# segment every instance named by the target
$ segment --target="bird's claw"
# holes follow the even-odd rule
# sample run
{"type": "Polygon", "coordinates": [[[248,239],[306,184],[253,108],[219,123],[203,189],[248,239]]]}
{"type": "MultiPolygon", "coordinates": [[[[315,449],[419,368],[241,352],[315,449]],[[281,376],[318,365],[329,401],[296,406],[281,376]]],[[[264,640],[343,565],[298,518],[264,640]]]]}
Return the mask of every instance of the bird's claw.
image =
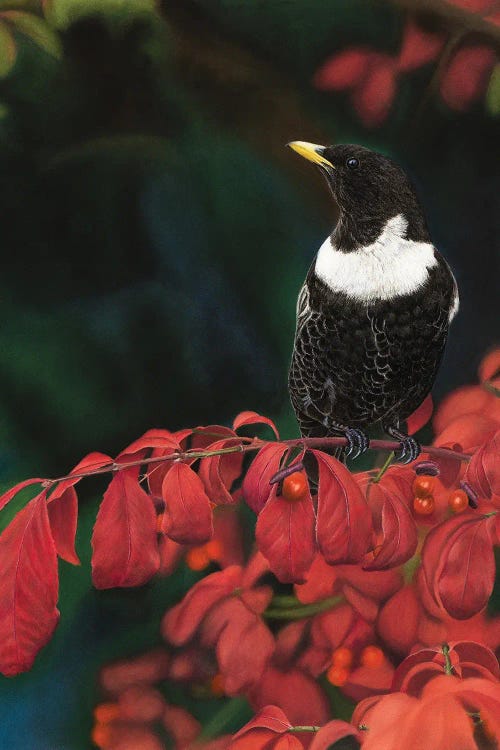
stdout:
{"type": "Polygon", "coordinates": [[[345,435],[347,442],[346,456],[353,460],[357,458],[368,450],[369,446],[369,439],[365,433],[362,430],[354,428],[350,428],[345,431],[345,435]]]}
{"type": "Polygon", "coordinates": [[[417,440],[411,436],[405,436],[400,443],[400,449],[395,452],[395,460],[402,464],[408,464],[417,459],[421,452],[421,447],[417,440]]]}

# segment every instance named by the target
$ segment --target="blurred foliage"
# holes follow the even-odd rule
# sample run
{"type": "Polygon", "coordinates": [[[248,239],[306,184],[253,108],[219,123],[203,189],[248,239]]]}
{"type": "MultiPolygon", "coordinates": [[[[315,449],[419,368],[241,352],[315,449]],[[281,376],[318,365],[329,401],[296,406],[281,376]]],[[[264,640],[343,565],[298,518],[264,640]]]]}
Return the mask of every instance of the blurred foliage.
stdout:
{"type": "MultiPolygon", "coordinates": [[[[480,104],[464,114],[452,113],[427,92],[433,71],[426,68],[403,80],[388,120],[377,130],[365,131],[345,96],[313,90],[311,76],[327,57],[351,43],[396,53],[407,14],[393,3],[358,0],[286,0],[246,3],[236,0],[50,0],[0,1],[0,190],[3,262],[0,284],[0,464],[3,483],[24,475],[60,473],[92,448],[113,453],[149,427],[225,422],[244,407],[274,416],[290,437],[296,429],[286,395],[286,373],[294,326],[295,296],[314,254],[336,217],[321,180],[282,147],[291,139],[362,142],[394,155],[416,177],[435,238],[456,271],[462,295],[461,314],[454,325],[437,393],[473,378],[476,362],[495,337],[499,227],[497,151],[500,78],[496,66],[487,95],[487,110],[480,104]]],[[[65,622],[31,673],[0,685],[6,723],[0,733],[9,748],[87,748],[96,669],[101,662],[156,642],[161,612],[190,584],[180,576],[136,592],[96,593],[89,588],[88,543],[96,504],[85,497],[84,519],[78,532],[82,569],[61,569],[65,622]]]]}

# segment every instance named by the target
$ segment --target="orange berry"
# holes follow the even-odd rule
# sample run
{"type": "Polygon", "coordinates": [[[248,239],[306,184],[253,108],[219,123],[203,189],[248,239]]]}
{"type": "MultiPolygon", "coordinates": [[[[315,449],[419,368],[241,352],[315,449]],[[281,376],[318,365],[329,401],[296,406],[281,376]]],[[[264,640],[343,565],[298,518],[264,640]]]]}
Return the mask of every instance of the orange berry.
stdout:
{"type": "Polygon", "coordinates": [[[307,478],[305,473],[301,471],[295,472],[288,476],[283,480],[282,491],[282,496],[289,501],[295,501],[302,500],[306,495],[309,488],[307,478]]]}
{"type": "Polygon", "coordinates": [[[353,655],[351,649],[344,647],[340,647],[333,651],[332,660],[333,666],[344,668],[348,668],[352,665],[353,655]]]}
{"type": "Polygon", "coordinates": [[[360,660],[361,664],[366,667],[375,669],[379,667],[383,664],[384,660],[384,655],[383,651],[379,648],[375,646],[366,646],[361,653],[360,660]]]}
{"type": "Polygon", "coordinates": [[[106,724],[96,723],[92,731],[91,736],[92,743],[102,750],[106,750],[109,746],[111,735],[109,725],[106,724]]]}
{"type": "Polygon", "coordinates": [[[458,489],[453,491],[450,495],[448,499],[448,504],[451,510],[455,513],[460,513],[464,511],[469,505],[469,499],[466,493],[462,489],[458,489]]]}
{"type": "Polygon", "coordinates": [[[210,682],[210,690],[212,694],[216,697],[222,697],[225,693],[225,682],[224,678],[222,674],[219,673],[214,676],[210,682]]]}
{"type": "Polygon", "coordinates": [[[205,546],[195,547],[188,550],[186,554],[186,563],[189,568],[194,571],[200,571],[205,569],[210,563],[210,559],[207,553],[205,546]]]}
{"type": "Polygon", "coordinates": [[[432,496],[427,497],[415,497],[413,501],[413,508],[415,513],[421,515],[430,515],[434,512],[435,506],[434,500],[432,496]]]}
{"type": "Polygon", "coordinates": [[[349,677],[349,671],[347,668],[334,665],[329,668],[326,674],[328,681],[333,685],[339,687],[343,686],[347,681],[349,677]]]}
{"type": "Polygon", "coordinates": [[[434,477],[425,475],[421,475],[416,477],[413,483],[413,490],[415,497],[423,498],[431,495],[434,485],[434,477]]]}
{"type": "Polygon", "coordinates": [[[218,561],[222,553],[222,545],[219,539],[211,539],[205,546],[206,552],[208,556],[211,561],[218,561]]]}
{"type": "Polygon", "coordinates": [[[117,719],[119,715],[119,709],[118,704],[111,702],[104,702],[95,706],[93,713],[96,722],[102,724],[106,724],[111,722],[117,719]]]}

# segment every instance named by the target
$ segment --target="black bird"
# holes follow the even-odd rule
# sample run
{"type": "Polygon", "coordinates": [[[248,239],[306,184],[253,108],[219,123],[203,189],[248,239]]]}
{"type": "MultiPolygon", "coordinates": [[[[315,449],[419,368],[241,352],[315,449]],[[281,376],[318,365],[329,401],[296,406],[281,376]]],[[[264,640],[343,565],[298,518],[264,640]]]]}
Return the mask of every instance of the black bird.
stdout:
{"type": "Polygon", "coordinates": [[[290,395],[303,437],[346,436],[348,443],[346,454],[354,458],[370,446],[365,429],[378,424],[394,439],[401,442],[397,457],[403,464],[414,460],[421,451],[418,442],[404,431],[404,421],[422,402],[431,390],[442,356],[450,323],[458,309],[457,285],[449,266],[432,244],[423,212],[413,187],[403,170],[386,156],[357,145],[322,146],[296,140],[288,145],[299,154],[315,164],[324,176],[340,211],[339,222],[318,251],[299,294],[297,305],[297,325],[289,378],[290,395]]]}

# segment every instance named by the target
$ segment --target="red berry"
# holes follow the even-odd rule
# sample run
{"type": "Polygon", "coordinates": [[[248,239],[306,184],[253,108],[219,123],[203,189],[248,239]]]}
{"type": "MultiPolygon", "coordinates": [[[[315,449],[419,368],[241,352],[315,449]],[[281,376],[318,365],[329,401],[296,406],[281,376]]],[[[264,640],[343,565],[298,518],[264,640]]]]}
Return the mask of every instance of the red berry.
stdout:
{"type": "Polygon", "coordinates": [[[458,489],[453,491],[450,495],[448,499],[448,504],[451,510],[455,513],[460,513],[464,511],[469,505],[469,499],[466,493],[462,489],[458,489]]]}
{"type": "Polygon", "coordinates": [[[420,475],[422,476],[417,476],[413,483],[413,491],[415,496],[420,498],[429,497],[432,493],[434,485],[434,477],[425,475],[420,475]]]}
{"type": "Polygon", "coordinates": [[[434,499],[431,495],[427,497],[415,497],[413,501],[413,508],[415,513],[419,515],[430,515],[434,512],[435,506],[434,499]]]}
{"type": "Polygon", "coordinates": [[[349,672],[346,668],[334,665],[327,671],[327,678],[329,682],[333,685],[340,687],[344,685],[347,681],[349,676],[349,672]]]}
{"type": "Polygon", "coordinates": [[[349,668],[352,664],[353,656],[351,649],[345,647],[341,647],[336,649],[333,653],[332,658],[332,662],[335,667],[345,668],[349,668]]]}
{"type": "Polygon", "coordinates": [[[366,646],[361,653],[360,660],[362,665],[368,668],[375,669],[379,667],[383,664],[384,660],[384,656],[383,651],[379,648],[375,646],[366,646]]]}
{"type": "Polygon", "coordinates": [[[295,472],[288,476],[283,480],[282,491],[282,496],[289,501],[293,501],[302,500],[308,492],[309,487],[306,475],[304,472],[295,472]]]}

